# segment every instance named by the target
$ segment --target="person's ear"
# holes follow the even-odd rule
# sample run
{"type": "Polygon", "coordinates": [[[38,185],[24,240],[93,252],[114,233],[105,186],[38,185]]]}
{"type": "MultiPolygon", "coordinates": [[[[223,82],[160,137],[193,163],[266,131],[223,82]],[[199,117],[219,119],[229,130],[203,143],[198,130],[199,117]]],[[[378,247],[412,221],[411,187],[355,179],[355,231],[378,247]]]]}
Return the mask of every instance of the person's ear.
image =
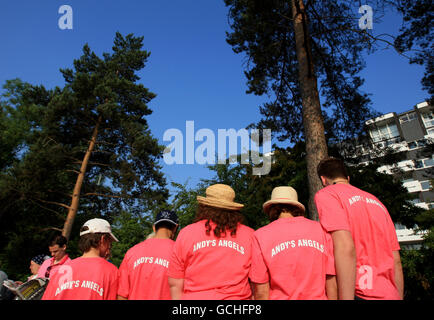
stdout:
{"type": "Polygon", "coordinates": [[[328,183],[327,178],[324,176],[320,176],[320,179],[324,188],[325,187],[329,184],[328,183]]]}
{"type": "Polygon", "coordinates": [[[348,184],[350,182],[350,178],[351,177],[347,176],[348,184]]]}
{"type": "Polygon", "coordinates": [[[156,229],[154,224],[152,227],[154,233],[156,233],[156,229]]]}

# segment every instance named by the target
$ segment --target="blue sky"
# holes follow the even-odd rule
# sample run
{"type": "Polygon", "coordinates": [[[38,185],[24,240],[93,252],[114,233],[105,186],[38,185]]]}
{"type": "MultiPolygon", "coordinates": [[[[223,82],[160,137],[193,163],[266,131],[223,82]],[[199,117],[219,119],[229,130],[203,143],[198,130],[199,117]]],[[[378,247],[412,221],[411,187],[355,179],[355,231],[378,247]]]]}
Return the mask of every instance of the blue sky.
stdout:
{"type": "MultiPolygon", "coordinates": [[[[149,105],[154,112],[148,119],[153,134],[163,145],[163,134],[167,129],[176,128],[185,133],[186,120],[195,121],[195,129],[208,128],[212,130],[233,128],[238,130],[260,119],[258,106],[267,101],[267,97],[258,97],[246,94],[246,80],[243,73],[243,56],[235,54],[225,40],[225,31],[229,31],[226,8],[222,0],[188,0],[180,1],[168,0],[88,1],[82,0],[44,1],[16,0],[0,2],[0,86],[8,79],[19,78],[33,84],[42,84],[49,88],[65,85],[58,69],[72,66],[73,59],[80,57],[83,44],[88,43],[97,54],[111,51],[115,32],[119,31],[123,34],[133,33],[138,36],[144,36],[144,48],[152,53],[147,65],[140,73],[142,83],[158,96],[149,105]],[[73,8],[73,30],[62,30],[58,27],[59,7],[66,4],[73,8]]],[[[423,67],[408,64],[406,59],[390,49],[379,51],[365,59],[367,66],[362,75],[365,79],[364,91],[372,94],[373,108],[382,113],[406,111],[427,97],[427,93],[421,90],[420,80],[423,74],[423,67]]],[[[201,165],[166,165],[161,162],[168,181],[183,183],[189,179],[189,186],[194,187],[200,179],[210,177],[210,171],[201,165]]],[[[388,15],[381,24],[374,24],[374,34],[384,33],[397,34],[401,21],[398,15],[388,15]]]]}

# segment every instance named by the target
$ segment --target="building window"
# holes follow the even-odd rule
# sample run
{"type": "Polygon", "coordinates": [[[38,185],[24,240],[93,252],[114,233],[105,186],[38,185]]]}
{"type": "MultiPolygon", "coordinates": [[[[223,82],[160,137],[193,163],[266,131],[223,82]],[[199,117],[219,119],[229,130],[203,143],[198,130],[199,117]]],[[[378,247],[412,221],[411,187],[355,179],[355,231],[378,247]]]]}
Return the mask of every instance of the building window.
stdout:
{"type": "Polygon", "coordinates": [[[419,169],[424,167],[423,161],[421,160],[415,160],[415,168],[419,169]]]}
{"type": "Polygon", "coordinates": [[[434,125],[434,119],[433,112],[428,112],[426,113],[422,113],[422,117],[424,124],[426,128],[433,127],[434,125]]]}
{"type": "Polygon", "coordinates": [[[425,191],[430,190],[431,188],[431,186],[430,181],[426,180],[428,181],[424,181],[420,182],[422,190],[425,191]]]}
{"type": "Polygon", "coordinates": [[[417,203],[421,203],[421,200],[419,198],[415,198],[417,199],[413,199],[409,201],[414,205],[419,204],[417,203]]]}
{"type": "Polygon", "coordinates": [[[434,166],[434,159],[432,158],[427,158],[429,159],[425,159],[424,162],[424,166],[427,167],[434,166]]]}
{"type": "Polygon", "coordinates": [[[414,149],[418,147],[416,146],[418,146],[416,141],[411,141],[413,142],[409,142],[408,145],[409,149],[414,149]]]}
{"type": "Polygon", "coordinates": [[[408,113],[404,115],[400,116],[399,121],[400,119],[400,123],[409,122],[407,121],[415,120],[417,117],[415,112],[412,112],[408,113]]]}
{"type": "Polygon", "coordinates": [[[399,137],[399,132],[397,127],[396,124],[384,124],[386,125],[379,126],[370,130],[370,134],[373,140],[373,142],[377,142],[394,138],[399,137]]]}
{"type": "Polygon", "coordinates": [[[433,157],[429,158],[423,159],[414,160],[415,166],[415,168],[419,169],[422,168],[430,167],[434,166],[434,154],[433,157]]]}

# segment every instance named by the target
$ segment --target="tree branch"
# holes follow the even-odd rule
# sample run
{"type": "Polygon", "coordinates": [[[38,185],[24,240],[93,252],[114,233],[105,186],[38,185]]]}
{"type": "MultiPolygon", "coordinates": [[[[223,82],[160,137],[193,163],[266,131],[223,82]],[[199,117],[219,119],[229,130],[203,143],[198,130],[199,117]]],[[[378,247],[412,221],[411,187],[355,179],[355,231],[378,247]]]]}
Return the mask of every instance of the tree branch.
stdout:
{"type": "Polygon", "coordinates": [[[129,198],[129,197],[114,195],[103,194],[97,193],[86,193],[81,195],[84,197],[85,196],[100,196],[104,197],[121,198],[129,198]]]}
{"type": "Polygon", "coordinates": [[[70,209],[70,206],[66,205],[62,203],[51,201],[44,200],[40,199],[36,199],[34,200],[40,201],[44,203],[57,205],[65,208],[70,209]]]}

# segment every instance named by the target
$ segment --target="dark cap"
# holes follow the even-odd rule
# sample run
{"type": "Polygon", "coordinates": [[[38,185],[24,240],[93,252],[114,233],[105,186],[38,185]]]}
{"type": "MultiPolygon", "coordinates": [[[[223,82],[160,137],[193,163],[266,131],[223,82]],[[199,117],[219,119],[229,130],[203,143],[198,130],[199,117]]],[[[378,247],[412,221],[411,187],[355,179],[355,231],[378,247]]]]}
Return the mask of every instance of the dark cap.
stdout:
{"type": "Polygon", "coordinates": [[[179,223],[178,217],[175,212],[169,210],[166,210],[159,212],[156,217],[154,224],[155,225],[161,222],[166,221],[171,223],[175,225],[178,225],[179,223]]]}

